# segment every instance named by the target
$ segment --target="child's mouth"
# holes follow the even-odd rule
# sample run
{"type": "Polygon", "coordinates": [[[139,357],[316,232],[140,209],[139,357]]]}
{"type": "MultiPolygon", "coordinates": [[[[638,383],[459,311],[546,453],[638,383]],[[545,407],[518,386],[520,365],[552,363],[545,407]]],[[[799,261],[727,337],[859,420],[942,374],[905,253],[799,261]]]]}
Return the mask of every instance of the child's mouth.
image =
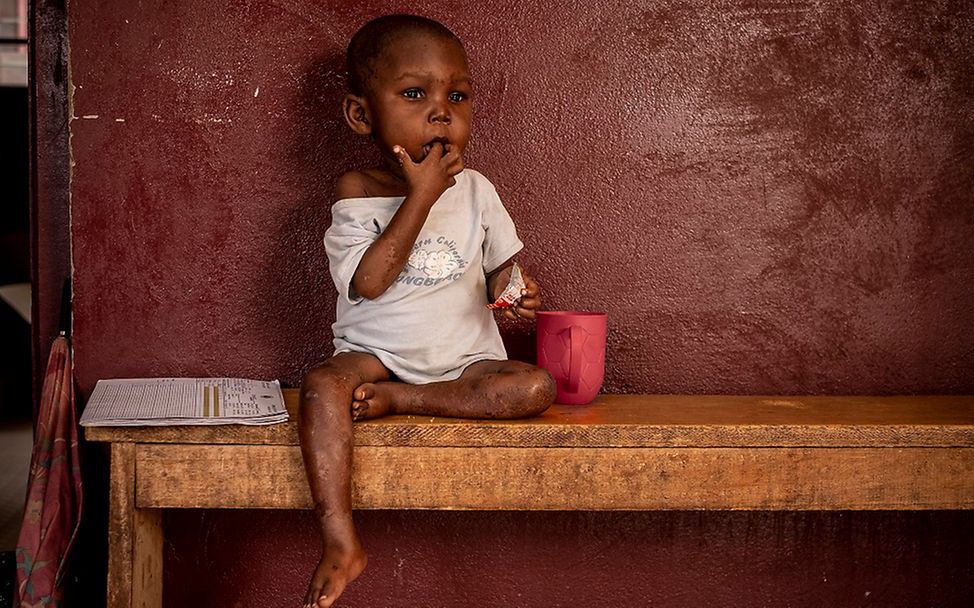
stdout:
{"type": "Polygon", "coordinates": [[[423,146],[423,157],[425,158],[429,153],[435,144],[438,143],[443,146],[443,150],[442,155],[446,155],[446,147],[451,142],[446,138],[442,137],[440,138],[436,138],[432,140],[423,146]]]}

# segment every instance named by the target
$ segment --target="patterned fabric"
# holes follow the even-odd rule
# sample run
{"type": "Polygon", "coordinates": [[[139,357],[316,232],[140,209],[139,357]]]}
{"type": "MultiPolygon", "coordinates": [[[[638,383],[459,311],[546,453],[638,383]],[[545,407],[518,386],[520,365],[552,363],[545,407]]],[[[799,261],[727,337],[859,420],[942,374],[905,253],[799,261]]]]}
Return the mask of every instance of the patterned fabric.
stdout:
{"type": "Polygon", "coordinates": [[[68,341],[63,335],[56,339],[52,347],[44,380],[33,449],[25,512],[16,550],[17,570],[17,608],[36,608],[61,605],[67,555],[80,523],[81,512],[82,484],[78,448],[78,432],[73,381],[68,341]]]}

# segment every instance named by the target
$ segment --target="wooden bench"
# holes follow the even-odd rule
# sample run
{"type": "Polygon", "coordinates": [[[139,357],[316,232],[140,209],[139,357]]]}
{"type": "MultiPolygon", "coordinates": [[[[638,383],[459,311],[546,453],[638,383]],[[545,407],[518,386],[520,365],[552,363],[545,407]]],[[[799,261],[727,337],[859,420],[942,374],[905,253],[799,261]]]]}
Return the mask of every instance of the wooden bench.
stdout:
{"type": "MultiPolygon", "coordinates": [[[[352,500],[358,509],[544,510],[803,510],[974,509],[974,397],[766,397],[605,395],[589,406],[555,406],[537,419],[495,422],[422,417],[392,417],[356,424],[352,500]]],[[[111,442],[109,605],[113,607],[162,607],[163,508],[312,508],[297,441],[297,391],[285,390],[291,421],[270,427],[86,428],[88,440],[111,442]]]]}

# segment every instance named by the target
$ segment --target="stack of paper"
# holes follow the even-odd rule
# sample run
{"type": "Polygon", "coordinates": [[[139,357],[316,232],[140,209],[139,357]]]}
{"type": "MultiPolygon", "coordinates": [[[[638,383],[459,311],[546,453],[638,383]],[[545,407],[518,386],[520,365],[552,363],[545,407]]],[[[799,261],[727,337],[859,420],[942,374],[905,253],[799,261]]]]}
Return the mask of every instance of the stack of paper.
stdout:
{"type": "Polygon", "coordinates": [[[123,379],[99,380],[81,416],[80,424],[84,426],[150,426],[235,424],[261,425],[285,422],[288,417],[279,382],[231,378],[150,378],[146,379],[123,379]]]}

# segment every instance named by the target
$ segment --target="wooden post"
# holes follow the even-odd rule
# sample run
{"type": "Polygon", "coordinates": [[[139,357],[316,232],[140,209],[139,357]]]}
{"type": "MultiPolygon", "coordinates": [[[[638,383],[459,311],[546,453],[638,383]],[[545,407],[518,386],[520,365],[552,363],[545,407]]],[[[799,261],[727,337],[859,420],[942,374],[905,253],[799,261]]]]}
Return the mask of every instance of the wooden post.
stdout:
{"type": "Polygon", "coordinates": [[[111,463],[109,525],[108,604],[109,608],[162,608],[162,559],[163,531],[161,510],[137,508],[135,494],[136,466],[136,445],[130,442],[112,444],[111,463]]]}

